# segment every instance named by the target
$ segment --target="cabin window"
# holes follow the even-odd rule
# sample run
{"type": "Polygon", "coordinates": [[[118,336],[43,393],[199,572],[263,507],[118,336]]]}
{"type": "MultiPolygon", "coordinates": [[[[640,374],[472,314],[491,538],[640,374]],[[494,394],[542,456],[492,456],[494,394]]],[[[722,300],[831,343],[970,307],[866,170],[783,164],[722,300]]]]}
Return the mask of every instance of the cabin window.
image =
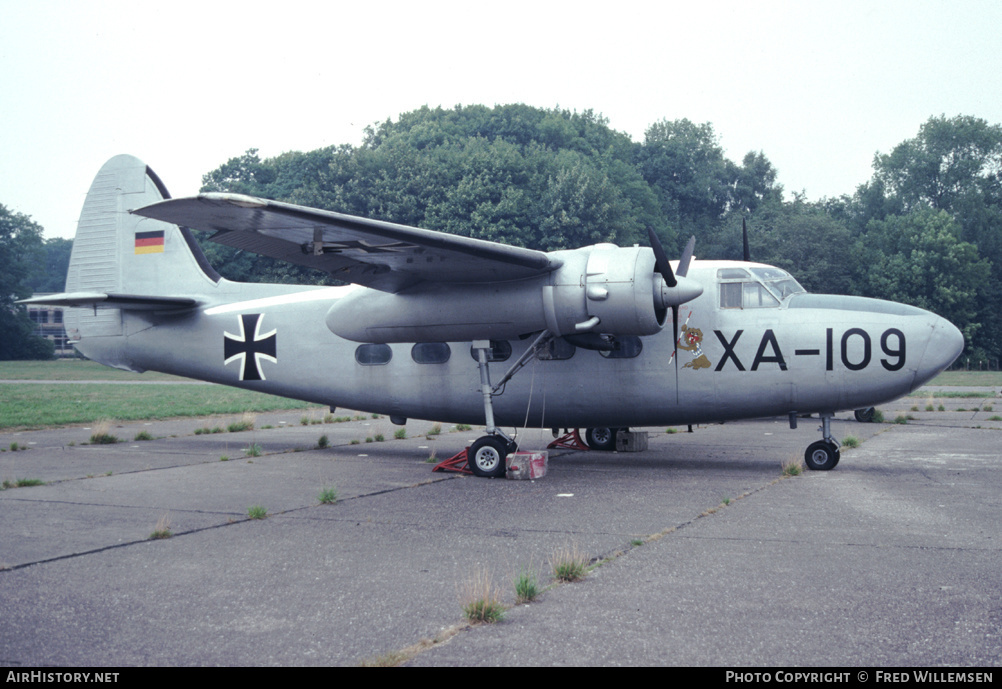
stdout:
{"type": "Polygon", "coordinates": [[[451,349],[447,343],[417,343],[412,347],[411,354],[412,358],[416,363],[423,364],[441,364],[449,361],[451,354],[451,349]]]}
{"type": "Polygon", "coordinates": [[[600,350],[600,354],[604,357],[612,359],[623,358],[635,358],[642,352],[643,346],[641,339],[636,336],[614,337],[615,348],[611,350],[600,350]]]}
{"type": "Polygon", "coordinates": [[[383,365],[388,363],[392,357],[392,351],[388,344],[361,344],[356,349],[355,356],[357,363],[364,366],[383,365]]]}
{"type": "MultiPolygon", "coordinates": [[[[511,345],[508,341],[504,340],[499,341],[495,340],[490,340],[490,349],[487,355],[487,362],[503,362],[510,358],[512,351],[511,345]]],[[[471,345],[470,354],[474,361],[479,362],[478,352],[471,345]]]]}
{"type": "Polygon", "coordinates": [[[537,358],[541,360],[563,360],[570,359],[574,354],[576,348],[563,338],[556,338],[547,343],[544,347],[537,351],[537,358]]]}

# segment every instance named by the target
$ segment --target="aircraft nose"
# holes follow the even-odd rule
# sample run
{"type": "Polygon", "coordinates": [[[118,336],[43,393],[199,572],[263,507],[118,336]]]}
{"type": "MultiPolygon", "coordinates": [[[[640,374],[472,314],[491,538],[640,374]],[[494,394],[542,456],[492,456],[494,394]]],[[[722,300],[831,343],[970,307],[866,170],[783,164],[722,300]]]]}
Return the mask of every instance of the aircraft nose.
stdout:
{"type": "Polygon", "coordinates": [[[932,331],[927,346],[920,362],[917,374],[917,382],[921,385],[934,377],[944,370],[958,358],[963,350],[965,344],[963,335],[959,329],[946,319],[935,316],[931,324],[932,331]]]}

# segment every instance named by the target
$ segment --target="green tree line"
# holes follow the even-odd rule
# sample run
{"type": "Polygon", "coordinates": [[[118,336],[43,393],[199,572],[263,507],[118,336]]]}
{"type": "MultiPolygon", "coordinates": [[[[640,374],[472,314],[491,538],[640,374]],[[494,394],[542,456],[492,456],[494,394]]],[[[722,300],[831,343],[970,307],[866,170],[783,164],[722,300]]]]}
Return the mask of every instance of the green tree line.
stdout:
{"type": "MultiPolygon", "coordinates": [[[[253,148],[203,176],[203,190],[237,192],[543,250],[573,248],[599,242],[645,243],[646,227],[653,227],[667,248],[678,252],[691,234],[697,236],[697,258],[742,258],[741,220],[748,222],[752,259],[789,269],[810,291],[870,296],[913,304],[943,315],[964,331],[968,357],[998,361],[1002,348],[1002,128],[971,116],[931,117],[913,138],[874,158],[872,178],[842,197],[811,202],[798,193],[787,195],[777,180],[777,171],[762,151],[748,152],[738,164],[725,156],[712,124],[662,120],[651,125],[640,143],[610,128],[606,119],[594,113],[511,105],[490,107],[474,105],[449,109],[424,107],[367,128],[360,146],[343,145],[261,159],[253,148]]],[[[329,276],[203,241],[209,259],[223,275],[234,280],[330,283],[329,276]]]]}

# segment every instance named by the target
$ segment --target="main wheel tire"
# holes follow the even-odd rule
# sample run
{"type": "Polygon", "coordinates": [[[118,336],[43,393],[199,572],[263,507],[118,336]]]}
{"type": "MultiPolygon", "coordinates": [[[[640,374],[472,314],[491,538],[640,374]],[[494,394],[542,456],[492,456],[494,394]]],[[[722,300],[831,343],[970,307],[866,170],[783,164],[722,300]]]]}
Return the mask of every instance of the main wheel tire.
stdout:
{"type": "Polygon", "coordinates": [[[483,436],[475,441],[470,447],[467,453],[467,463],[473,474],[480,477],[496,478],[506,476],[506,456],[511,452],[509,443],[500,437],[492,436],[483,436]]]}
{"type": "Polygon", "coordinates": [[[585,440],[588,446],[593,450],[606,451],[612,451],[616,449],[616,438],[619,428],[609,427],[587,428],[585,440]]]}
{"type": "Polygon", "coordinates": [[[869,423],[873,421],[876,411],[874,407],[867,407],[869,408],[858,409],[854,411],[854,416],[857,421],[863,423],[869,423]]]}
{"type": "Polygon", "coordinates": [[[825,471],[833,469],[838,463],[840,459],[840,453],[835,445],[824,440],[821,440],[809,445],[805,453],[805,463],[809,469],[825,471]]]}

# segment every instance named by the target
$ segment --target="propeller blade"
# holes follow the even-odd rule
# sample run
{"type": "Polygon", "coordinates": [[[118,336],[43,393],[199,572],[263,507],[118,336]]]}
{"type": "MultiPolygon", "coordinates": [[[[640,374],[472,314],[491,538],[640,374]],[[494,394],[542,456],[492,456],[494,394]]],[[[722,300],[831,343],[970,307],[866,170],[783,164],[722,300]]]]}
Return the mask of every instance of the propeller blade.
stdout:
{"type": "Polygon", "coordinates": [[[743,260],[746,262],[751,262],[747,228],[745,219],[743,217],[742,221],[743,243],[743,260]]]}
{"type": "Polygon", "coordinates": [[[693,255],[695,242],[695,237],[692,235],[687,243],[679,262],[676,274],[681,277],[685,277],[687,273],[693,255]]]}
{"type": "Polygon", "coordinates": [[[674,353],[673,357],[674,359],[676,378],[676,403],[678,403],[678,341],[679,337],[678,330],[679,308],[676,304],[672,306],[673,330],[674,340],[673,338],[674,353]]]}
{"type": "Polygon", "coordinates": [[[677,281],[673,272],[666,254],[657,236],[654,232],[652,228],[648,227],[647,230],[650,243],[655,255],[657,272],[661,274],[668,287],[677,287],[677,281]]]}

